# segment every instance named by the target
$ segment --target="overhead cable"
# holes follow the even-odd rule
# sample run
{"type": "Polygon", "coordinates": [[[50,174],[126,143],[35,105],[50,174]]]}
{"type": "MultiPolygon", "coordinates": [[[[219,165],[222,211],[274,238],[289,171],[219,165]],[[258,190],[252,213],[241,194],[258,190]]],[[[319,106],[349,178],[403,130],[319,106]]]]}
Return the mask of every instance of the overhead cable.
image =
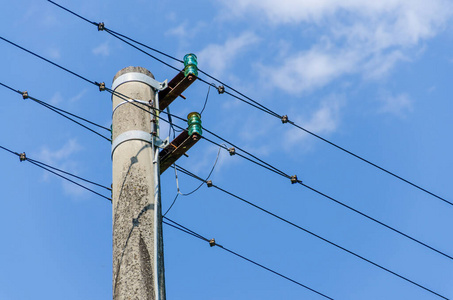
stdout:
{"type": "Polygon", "coordinates": [[[208,239],[199,234],[176,222],[166,217],[164,217],[163,223],[171,227],[179,230],[183,232],[199,239],[208,243],[211,247],[215,246],[249,262],[276,275],[289,281],[313,292],[325,298],[334,300],[332,298],[305,285],[278,272],[242,255],[223,246],[215,241],[215,239],[208,239]]]}
{"type": "MultiPolygon", "coordinates": [[[[447,299],[443,296],[426,287],[395,272],[356,253],[341,246],[335,243],[292,222],[255,204],[224,189],[217,186],[211,182],[209,186],[217,189],[247,204],[262,211],[263,212],[276,218],[292,226],[313,236],[329,244],[350,254],[385,271],[402,279],[425,290],[442,298],[447,299]]],[[[207,181],[185,169],[177,165],[176,164],[176,168],[183,173],[196,179],[207,183],[207,181]]]]}
{"type": "MultiPolygon", "coordinates": [[[[317,138],[342,151],[398,179],[428,194],[453,206],[453,202],[449,201],[446,199],[390,171],[351,151],[344,148],[297,124],[289,119],[287,115],[281,115],[240,92],[222,81],[212,76],[200,69],[198,69],[199,72],[216,81],[239,95],[238,96],[223,89],[223,91],[233,97],[258,109],[282,121],[282,123],[288,123],[297,128],[317,138]]],[[[109,29],[107,29],[103,23],[98,23],[91,21],[72,11],[50,0],[46,0],[89,23],[98,27],[98,30],[104,30],[116,38],[126,43],[141,52],[147,55],[169,67],[179,72],[180,70],[134,45],[131,43],[135,43],[152,51],[172,59],[183,64],[183,61],[156,49],[146,45],[124,35],[109,29]]],[[[201,78],[197,78],[201,81],[209,85],[217,88],[215,85],[201,78]]]]}
{"type": "Polygon", "coordinates": [[[72,183],[97,195],[110,201],[112,201],[111,199],[77,182],[60,174],[61,173],[65,174],[78,179],[86,182],[103,188],[108,190],[112,190],[105,186],[95,183],[92,181],[85,179],[81,177],[62,170],[51,166],[36,160],[29,158],[23,153],[18,153],[0,145],[0,148],[6,151],[19,157],[21,162],[23,161],[27,161],[34,165],[43,169],[51,173],[72,183]]]}
{"type": "Polygon", "coordinates": [[[106,140],[111,142],[111,140],[98,132],[73,119],[69,116],[76,118],[92,125],[98,127],[107,131],[111,131],[112,130],[101,125],[95,123],[84,118],[64,110],[52,105],[48,103],[31,96],[25,91],[16,90],[5,84],[0,82],[0,85],[23,96],[23,99],[29,99],[41,105],[58,114],[71,121],[88,130],[105,139],[106,140]]]}

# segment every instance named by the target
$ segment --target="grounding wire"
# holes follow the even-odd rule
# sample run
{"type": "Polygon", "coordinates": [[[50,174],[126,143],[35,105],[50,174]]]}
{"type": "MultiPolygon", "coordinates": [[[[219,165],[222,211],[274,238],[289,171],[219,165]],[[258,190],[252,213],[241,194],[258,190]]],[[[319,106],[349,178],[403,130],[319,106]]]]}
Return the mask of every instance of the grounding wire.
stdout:
{"type": "MultiPolygon", "coordinates": [[[[57,170],[63,173],[70,175],[74,177],[93,184],[106,188],[106,187],[100,185],[84,179],[72,174],[47,165],[41,162],[25,157],[25,160],[36,166],[41,168],[51,173],[72,183],[97,195],[110,201],[112,201],[112,199],[105,196],[79,183],[75,182],[75,181],[60,174],[53,170],[57,170]]],[[[0,148],[12,154],[16,155],[20,157],[20,154],[11,150],[6,148],[7,147],[0,146],[0,148]]]]}
{"type": "MultiPolygon", "coordinates": [[[[215,242],[214,245],[232,254],[266,270],[278,276],[298,285],[307,289],[325,298],[333,300],[334,299],[313,289],[299,282],[284,275],[265,266],[236,252],[229,249],[215,242]]],[[[165,217],[165,220],[161,221],[165,224],[197,238],[206,242],[210,243],[210,240],[204,237],[182,225],[170,219],[165,217]]]]}
{"type": "MultiPolygon", "coordinates": [[[[250,202],[245,199],[234,194],[213,184],[211,186],[251,206],[260,210],[265,213],[270,215],[290,225],[311,235],[354,256],[375,266],[383,270],[404,280],[417,286],[442,298],[447,299],[443,296],[422,285],[415,282],[395,272],[360,255],[337,244],[329,240],[298,225],[263,208],[257,205],[250,202]]],[[[185,174],[201,181],[205,181],[202,178],[181,167],[176,165],[179,171],[185,174]]]]}

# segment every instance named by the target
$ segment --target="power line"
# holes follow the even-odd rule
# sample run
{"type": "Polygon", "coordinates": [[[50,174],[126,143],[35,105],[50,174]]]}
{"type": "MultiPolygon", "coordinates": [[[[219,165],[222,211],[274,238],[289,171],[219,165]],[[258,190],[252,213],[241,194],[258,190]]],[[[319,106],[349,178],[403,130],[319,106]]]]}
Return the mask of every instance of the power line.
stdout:
{"type": "Polygon", "coordinates": [[[104,186],[83,178],[62,170],[51,166],[36,160],[26,157],[25,153],[18,153],[0,145],[0,148],[6,151],[19,157],[21,162],[23,161],[27,161],[36,166],[41,168],[74,184],[95,194],[110,201],[112,201],[111,199],[81,184],[56,172],[60,172],[86,182],[103,188],[108,190],[112,190],[109,188],[104,186]]]}
{"type": "Polygon", "coordinates": [[[99,86],[99,83],[90,80],[66,68],[39,55],[5,38],[1,36],[0,35],[0,39],[22,50],[51,64],[75,76],[81,79],[94,85],[99,86]]]}
{"type": "Polygon", "coordinates": [[[23,99],[29,99],[37,103],[71,121],[88,130],[105,139],[106,140],[111,142],[111,140],[98,132],[88,127],[73,119],[68,116],[71,116],[78,119],[88,123],[92,125],[111,132],[110,129],[88,120],[84,118],[64,110],[36,98],[29,95],[28,96],[28,92],[24,91],[17,90],[5,84],[0,82],[0,85],[23,96],[23,99]]]}
{"type": "Polygon", "coordinates": [[[173,166],[173,167],[175,171],[175,179],[177,187],[177,193],[173,201],[167,210],[162,216],[166,216],[168,212],[169,212],[176,202],[177,199],[179,195],[184,196],[189,196],[199,190],[208,179],[209,179],[213,172],[217,164],[219,157],[221,148],[219,148],[216,159],[213,166],[210,171],[205,180],[196,188],[190,192],[186,193],[181,193],[179,186],[178,174],[177,173],[177,168],[173,166]]]}
{"type": "MultiPolygon", "coordinates": [[[[235,148],[233,148],[233,153],[240,156],[245,159],[285,178],[290,179],[292,183],[297,183],[322,196],[370,220],[378,224],[427,248],[452,260],[453,260],[453,257],[421,241],[406,234],[401,231],[358,210],[326,194],[321,192],[297,179],[297,175],[291,176],[262,160],[248,152],[217,135],[210,131],[205,128],[202,129],[220,139],[227,144],[234,145],[236,148],[257,160],[256,161],[248,157],[237,152],[235,148]]],[[[215,145],[230,152],[231,148],[227,148],[227,147],[209,139],[202,135],[202,138],[215,145]]],[[[173,117],[181,120],[188,121],[176,115],[171,115],[173,117]]],[[[168,112],[161,110],[157,110],[162,113],[170,115],[168,112]]],[[[182,129],[183,128],[175,124],[173,125],[182,129]]],[[[155,116],[155,114],[150,111],[149,113],[155,116]]],[[[164,119],[162,120],[166,122],[170,122],[164,119]]],[[[142,108],[136,105],[137,107],[142,108]]]]}
{"type": "MultiPolygon", "coordinates": [[[[427,247],[448,257],[449,256],[417,240],[408,236],[393,228],[380,222],[375,219],[364,214],[344,204],[339,201],[320,192],[304,184],[302,185],[308,188],[329,199],[334,201],[339,204],[343,205],[343,206],[361,214],[361,215],[366,217],[382,225],[415,241],[427,247]]],[[[3,40],[31,54],[52,64],[80,78],[88,82],[100,87],[99,83],[89,80],[82,76],[46,59],[41,56],[34,53],[4,38],[0,37],[3,40]]],[[[290,176],[260,160],[263,164],[258,163],[244,156],[241,156],[265,168],[283,176],[287,178],[293,178],[290,176]]],[[[106,90],[113,94],[122,95],[105,87],[104,86],[104,90],[106,90]]],[[[207,140],[217,145],[216,143],[205,138],[207,140]]],[[[446,201],[448,200],[442,199],[449,203],[453,205],[453,203],[446,201]]],[[[296,178],[296,182],[301,183],[297,179],[296,178]]],[[[205,131],[210,132],[206,128],[205,131]]],[[[51,3],[53,1],[47,0],[51,3]]],[[[179,71],[179,70],[173,67],[173,68],[179,71]]],[[[254,156],[249,153],[249,155],[254,156]]],[[[209,133],[213,134],[212,132],[209,133]]]]}
{"type": "Polygon", "coordinates": [[[210,240],[193,231],[182,225],[166,217],[164,217],[167,221],[163,220],[162,222],[167,225],[178,230],[197,238],[203,241],[208,242],[211,247],[216,246],[223,250],[224,250],[232,254],[266,270],[289,281],[307,289],[325,298],[334,300],[332,298],[305,285],[278,272],[263,265],[238,253],[227,248],[219,244],[213,239],[210,240]]]}
{"type": "MultiPolygon", "coordinates": [[[[290,225],[315,237],[352,255],[377,267],[408,282],[417,286],[425,290],[442,298],[447,299],[447,298],[435,292],[430,289],[407,278],[395,272],[360,255],[337,244],[333,242],[294,223],[253,203],[226,190],[219,187],[211,183],[210,186],[215,188],[249,205],[290,225]]],[[[198,180],[206,182],[203,179],[187,170],[177,165],[176,166],[179,171],[198,180]]]]}
{"type": "MultiPolygon", "coordinates": [[[[222,91],[225,93],[270,115],[279,119],[284,123],[288,123],[297,128],[317,138],[342,151],[376,168],[420,190],[453,206],[453,203],[442,197],[384,168],[344,148],[297,124],[289,119],[287,115],[281,115],[277,113],[235,89],[229,85],[203,71],[200,68],[198,71],[213,80],[214,80],[238,94],[240,97],[227,91],[222,91]]],[[[124,35],[106,28],[103,23],[99,23],[93,22],[50,0],[48,1],[85,21],[98,27],[98,30],[104,30],[113,36],[129,45],[148,56],[179,72],[180,70],[134,45],[124,39],[126,39],[143,47],[172,59],[178,62],[182,63],[184,62],[161,51],[146,45],[124,35]]],[[[201,78],[197,78],[206,84],[218,88],[213,84],[201,78]]]]}

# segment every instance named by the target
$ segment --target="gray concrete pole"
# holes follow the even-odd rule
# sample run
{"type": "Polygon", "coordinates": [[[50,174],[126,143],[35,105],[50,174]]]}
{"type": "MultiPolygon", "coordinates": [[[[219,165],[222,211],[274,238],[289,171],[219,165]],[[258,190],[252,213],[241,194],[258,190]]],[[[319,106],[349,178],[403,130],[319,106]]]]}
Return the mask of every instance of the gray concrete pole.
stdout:
{"type": "Polygon", "coordinates": [[[150,79],[155,77],[147,70],[140,67],[128,67],[116,73],[112,87],[117,94],[112,95],[113,106],[112,135],[112,160],[113,184],[112,188],[113,214],[113,300],[135,299],[142,300],[165,300],[165,292],[160,197],[159,171],[158,152],[153,146],[150,133],[158,131],[158,123],[150,113],[149,103],[155,105],[155,91],[149,84],[150,79]],[[126,101],[122,95],[136,101],[132,103],[126,101]]]}

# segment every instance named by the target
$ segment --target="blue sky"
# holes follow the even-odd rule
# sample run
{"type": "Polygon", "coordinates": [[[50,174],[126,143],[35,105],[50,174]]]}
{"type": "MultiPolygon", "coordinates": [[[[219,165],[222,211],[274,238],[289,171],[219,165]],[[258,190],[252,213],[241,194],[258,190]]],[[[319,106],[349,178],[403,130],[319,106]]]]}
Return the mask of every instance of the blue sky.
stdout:
{"type": "MultiPolygon", "coordinates": [[[[453,202],[451,125],[451,72],[453,65],[453,3],[443,0],[421,1],[389,0],[374,2],[354,0],[342,1],[255,0],[185,1],[57,1],[89,19],[181,59],[186,53],[195,52],[201,69],[219,78],[250,97],[308,129],[453,202]]],[[[1,150],[0,160],[3,166],[0,229],[3,242],[0,251],[0,300],[40,299],[111,299],[111,203],[1,150]]],[[[205,127],[320,191],[452,256],[453,206],[432,197],[320,141],[225,94],[220,95],[212,88],[202,121],[205,127]]],[[[335,299],[434,299],[439,298],[218,191],[204,186],[191,196],[179,197],[168,217],[221,244],[335,299]]],[[[212,179],[215,184],[449,298],[453,297],[453,262],[304,188],[222,150],[212,179]]],[[[174,78],[176,72],[46,1],[12,0],[2,8],[1,35],[93,81],[111,83],[115,73],[126,66],[142,66],[152,71],[158,81],[174,78]]],[[[323,299],[318,295],[171,228],[164,226],[167,299],[323,299]]],[[[1,146],[105,185],[111,185],[110,143],[29,100],[1,87],[1,146]]],[[[0,40],[1,82],[51,104],[106,126],[111,124],[111,96],[97,88],[0,40]]],[[[177,163],[204,178],[216,159],[218,148],[202,140],[177,163]]],[[[202,109],[208,86],[198,81],[184,93],[188,100],[177,99],[171,106],[171,112],[181,117],[202,109]]],[[[162,202],[165,210],[176,195],[175,173],[168,169],[162,177],[162,202]]],[[[179,186],[185,194],[200,183],[179,173],[179,186]]],[[[162,138],[169,127],[162,123],[162,138]]],[[[179,64],[164,58],[169,63],[181,69],[179,64]]]]}

